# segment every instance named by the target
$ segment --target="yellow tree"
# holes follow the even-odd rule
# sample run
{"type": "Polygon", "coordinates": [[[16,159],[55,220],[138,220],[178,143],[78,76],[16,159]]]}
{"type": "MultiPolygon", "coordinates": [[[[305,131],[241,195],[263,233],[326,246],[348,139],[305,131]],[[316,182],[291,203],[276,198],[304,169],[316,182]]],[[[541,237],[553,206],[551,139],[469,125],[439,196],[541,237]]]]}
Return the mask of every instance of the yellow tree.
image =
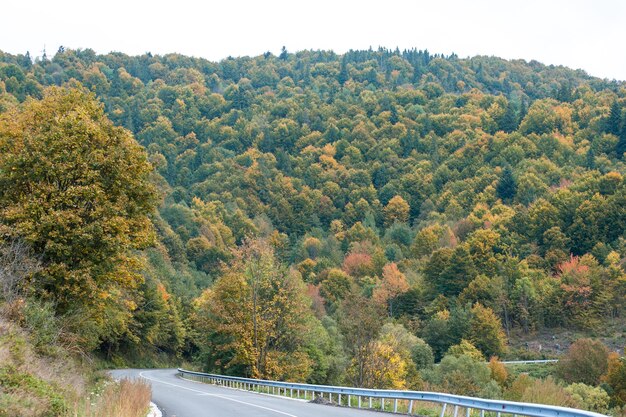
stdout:
{"type": "Polygon", "coordinates": [[[397,222],[402,223],[406,223],[409,219],[410,206],[401,196],[397,195],[392,198],[384,208],[385,222],[385,226],[391,226],[392,224],[397,222]]]}
{"type": "Polygon", "coordinates": [[[247,241],[234,254],[234,258],[225,269],[222,277],[195,302],[194,321],[198,327],[198,331],[211,334],[210,340],[200,340],[199,344],[212,344],[214,351],[207,366],[231,372],[241,373],[257,378],[276,378],[292,380],[305,380],[311,371],[311,360],[303,350],[303,342],[308,326],[314,319],[309,308],[310,301],[305,297],[306,289],[297,271],[287,269],[276,260],[272,247],[268,242],[260,240],[247,241]]]}
{"type": "Polygon", "coordinates": [[[127,130],[115,126],[106,117],[102,106],[92,95],[79,88],[55,88],[45,90],[43,101],[29,101],[20,109],[15,109],[0,117],[0,222],[8,228],[11,234],[26,241],[42,259],[42,269],[33,276],[32,287],[43,297],[54,300],[58,313],[79,315],[80,320],[71,320],[69,324],[89,349],[103,339],[124,333],[134,305],[132,292],[142,280],[138,271],[140,264],[132,250],[144,248],[153,242],[153,231],[149,216],[155,206],[155,189],[148,179],[152,170],[145,153],[127,130]]]}

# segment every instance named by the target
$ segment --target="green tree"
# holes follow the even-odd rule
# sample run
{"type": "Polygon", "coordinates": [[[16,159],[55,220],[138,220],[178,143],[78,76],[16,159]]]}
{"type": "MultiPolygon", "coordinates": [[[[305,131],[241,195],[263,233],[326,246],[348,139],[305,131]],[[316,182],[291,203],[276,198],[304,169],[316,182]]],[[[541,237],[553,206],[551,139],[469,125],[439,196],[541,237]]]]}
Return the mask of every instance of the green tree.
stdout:
{"type": "Polygon", "coordinates": [[[496,188],[496,193],[499,198],[506,202],[511,201],[515,197],[517,190],[517,183],[514,177],[513,172],[510,166],[506,166],[503,170],[499,181],[496,188]]]}
{"type": "Polygon", "coordinates": [[[126,130],[113,125],[104,114],[102,105],[90,94],[79,88],[51,88],[45,91],[43,101],[28,101],[22,109],[9,112],[0,118],[0,222],[10,228],[10,234],[23,239],[31,245],[35,253],[41,254],[43,268],[33,276],[33,287],[41,297],[54,300],[58,313],[78,315],[81,320],[71,320],[71,325],[80,335],[85,346],[92,347],[100,340],[123,334],[135,304],[132,293],[142,279],[138,271],[140,264],[133,250],[144,248],[153,242],[154,235],[149,217],[155,206],[155,189],[148,179],[152,169],[143,150],[126,130]]]}
{"type": "Polygon", "coordinates": [[[490,308],[484,307],[477,302],[471,310],[472,314],[471,325],[469,334],[471,342],[488,357],[497,356],[501,356],[506,351],[506,337],[502,329],[502,325],[500,320],[490,308]]]}
{"type": "Polygon", "coordinates": [[[621,132],[622,116],[622,109],[617,99],[612,103],[608,117],[605,123],[605,131],[614,135],[619,136],[621,132]]]}

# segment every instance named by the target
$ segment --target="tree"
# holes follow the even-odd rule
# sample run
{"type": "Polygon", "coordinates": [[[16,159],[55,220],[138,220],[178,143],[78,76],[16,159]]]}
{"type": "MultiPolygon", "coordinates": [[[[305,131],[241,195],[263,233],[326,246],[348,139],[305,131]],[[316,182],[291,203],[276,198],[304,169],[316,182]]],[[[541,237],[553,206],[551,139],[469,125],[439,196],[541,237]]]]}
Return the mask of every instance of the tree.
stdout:
{"type": "Polygon", "coordinates": [[[279,59],[282,60],[286,60],[288,56],[288,54],[287,50],[285,46],[284,45],[281,49],[281,53],[279,55],[279,59]]]}
{"type": "Polygon", "coordinates": [[[612,391],[611,400],[612,405],[620,407],[626,405],[626,358],[620,358],[618,353],[613,353],[609,355],[608,371],[606,377],[606,382],[610,387],[612,391]]]}
{"type": "Polygon", "coordinates": [[[602,376],[607,372],[608,368],[609,351],[603,343],[598,340],[583,338],[575,341],[570,347],[567,352],[559,361],[557,365],[557,375],[569,383],[575,383],[580,382],[589,385],[598,385],[602,376]]]}
{"type": "Polygon", "coordinates": [[[392,198],[384,208],[385,222],[386,227],[391,226],[394,222],[404,223],[408,221],[409,218],[410,206],[401,196],[397,195],[392,198]]]}
{"type": "Polygon", "coordinates": [[[375,341],[379,334],[382,323],[382,312],[379,305],[373,302],[361,294],[359,288],[353,287],[350,295],[345,298],[338,312],[338,324],[345,338],[345,345],[352,358],[350,366],[351,370],[349,374],[350,382],[356,386],[364,386],[368,380],[368,362],[371,357],[373,350],[377,349],[375,341]]]}
{"type": "Polygon", "coordinates": [[[610,110],[608,118],[606,120],[605,131],[616,136],[619,136],[621,131],[622,115],[622,109],[617,99],[612,104],[610,110]]]}
{"type": "Polygon", "coordinates": [[[476,269],[467,246],[464,244],[458,246],[453,250],[449,260],[444,269],[440,271],[435,283],[436,290],[445,295],[458,295],[476,276],[476,269]]]}
{"type": "Polygon", "coordinates": [[[503,131],[507,133],[513,132],[513,131],[517,130],[519,123],[516,110],[514,105],[512,101],[508,99],[507,107],[505,112],[499,121],[499,128],[503,131]]]}
{"type": "Polygon", "coordinates": [[[460,343],[455,345],[451,346],[446,353],[446,355],[458,356],[463,355],[468,356],[478,361],[484,361],[485,359],[483,354],[469,341],[463,338],[460,343]]]}
{"type": "Polygon", "coordinates": [[[517,190],[517,183],[513,175],[513,172],[510,166],[507,165],[503,170],[499,181],[496,188],[496,195],[505,202],[511,201],[515,197],[517,190]]]}
{"type": "Polygon", "coordinates": [[[497,382],[501,387],[506,387],[508,378],[509,374],[504,364],[498,360],[498,357],[494,356],[490,360],[488,366],[490,370],[491,374],[491,378],[497,382]]]}
{"type": "Polygon", "coordinates": [[[484,307],[477,302],[471,310],[472,314],[471,325],[469,334],[471,342],[488,357],[496,356],[500,356],[506,351],[506,337],[502,329],[501,321],[490,308],[484,307]]]}
{"type": "Polygon", "coordinates": [[[196,344],[205,349],[210,346],[211,351],[207,355],[207,367],[231,373],[237,372],[257,378],[288,379],[305,380],[312,370],[312,363],[304,349],[304,340],[309,324],[315,321],[306,298],[304,285],[298,273],[279,264],[269,243],[261,240],[248,240],[235,253],[234,258],[212,288],[207,290],[195,302],[194,320],[196,328],[203,333],[196,344]]]}
{"type": "Polygon", "coordinates": [[[385,306],[388,310],[389,316],[393,318],[393,303],[395,298],[409,290],[409,286],[403,273],[399,271],[395,263],[389,263],[383,269],[383,276],[381,284],[373,291],[373,299],[385,306]]]}
{"type": "Polygon", "coordinates": [[[143,150],[126,130],[113,125],[104,114],[103,106],[92,95],[79,88],[49,88],[42,101],[28,101],[22,109],[8,112],[0,120],[0,222],[9,228],[9,234],[24,240],[36,254],[41,254],[42,269],[32,276],[33,288],[44,298],[54,300],[58,313],[78,315],[80,319],[71,322],[86,346],[92,347],[101,339],[124,333],[134,305],[131,293],[141,281],[138,258],[131,251],[145,247],[153,242],[153,232],[149,216],[155,208],[155,189],[148,179],[152,169],[143,150]]]}

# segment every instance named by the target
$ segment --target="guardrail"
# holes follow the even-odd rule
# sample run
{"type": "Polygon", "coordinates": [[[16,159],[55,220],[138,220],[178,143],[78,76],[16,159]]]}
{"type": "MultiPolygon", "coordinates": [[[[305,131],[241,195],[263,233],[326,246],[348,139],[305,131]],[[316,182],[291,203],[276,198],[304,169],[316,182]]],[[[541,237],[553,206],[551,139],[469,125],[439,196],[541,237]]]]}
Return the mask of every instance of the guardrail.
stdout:
{"type": "Polygon", "coordinates": [[[284,382],[237,377],[203,373],[185,370],[178,368],[181,377],[197,381],[219,385],[231,388],[262,392],[269,394],[288,396],[294,398],[314,399],[316,395],[327,398],[332,403],[335,397],[335,404],[349,407],[366,408],[377,408],[388,411],[398,412],[398,401],[408,402],[408,414],[413,414],[414,402],[436,403],[441,405],[440,417],[445,417],[448,405],[453,407],[452,413],[453,417],[459,417],[459,410],[464,409],[465,417],[472,417],[472,410],[478,410],[481,417],[485,417],[486,412],[501,417],[502,414],[516,416],[543,417],[607,417],[601,414],[569,408],[536,404],[484,399],[441,393],[413,391],[368,389],[284,382]]]}

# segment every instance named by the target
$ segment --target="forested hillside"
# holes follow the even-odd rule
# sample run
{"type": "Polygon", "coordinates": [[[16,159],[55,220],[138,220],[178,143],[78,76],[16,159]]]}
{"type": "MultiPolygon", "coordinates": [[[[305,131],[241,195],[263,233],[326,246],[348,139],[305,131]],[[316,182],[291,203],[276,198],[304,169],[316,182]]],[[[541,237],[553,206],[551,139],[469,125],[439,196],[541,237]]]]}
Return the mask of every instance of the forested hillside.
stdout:
{"type": "MultiPolygon", "coordinates": [[[[375,50],[346,52],[307,51],[210,61],[178,55],[154,56],[96,55],[92,50],[60,50],[49,60],[0,53],[0,112],[11,115],[0,133],[0,141],[19,136],[20,129],[38,130],[40,112],[59,112],[39,134],[61,140],[72,126],[57,122],[65,110],[37,110],[36,100],[63,106],[78,102],[84,109],[79,138],[96,141],[100,134],[119,138],[99,154],[115,174],[101,189],[120,197],[106,202],[80,188],[61,207],[95,199],[106,215],[102,227],[91,228],[81,221],[54,226],[64,216],[47,218],[41,227],[37,206],[57,210],[56,201],[34,200],[24,214],[19,211],[25,195],[13,170],[38,171],[37,158],[27,162],[19,145],[12,148],[16,158],[0,157],[0,185],[18,191],[0,191],[0,222],[5,239],[23,239],[44,257],[44,267],[29,284],[31,297],[53,301],[59,317],[89,311],[90,329],[76,328],[80,346],[114,360],[139,360],[159,354],[191,360],[203,369],[249,376],[376,387],[432,388],[467,394],[524,399],[525,391],[546,389],[506,374],[496,360],[487,368],[481,361],[495,357],[540,356],[542,352],[509,349],[508,340],[531,337],[547,329],[591,336],[609,336],[623,350],[626,307],[626,85],[562,67],[487,57],[462,58],[419,51],[375,50]],[[93,134],[87,118],[105,127],[93,134]],[[463,368],[468,380],[450,377],[463,368]],[[122,209],[121,219],[110,215],[122,209]],[[429,366],[443,358],[441,367],[429,366]]],[[[606,352],[604,376],[563,394],[572,404],[602,410],[587,401],[593,386],[604,382],[605,407],[625,405],[626,364],[606,352]]],[[[56,161],[49,143],[35,150],[56,161]]],[[[71,165],[58,178],[77,179],[71,165]]]]}

